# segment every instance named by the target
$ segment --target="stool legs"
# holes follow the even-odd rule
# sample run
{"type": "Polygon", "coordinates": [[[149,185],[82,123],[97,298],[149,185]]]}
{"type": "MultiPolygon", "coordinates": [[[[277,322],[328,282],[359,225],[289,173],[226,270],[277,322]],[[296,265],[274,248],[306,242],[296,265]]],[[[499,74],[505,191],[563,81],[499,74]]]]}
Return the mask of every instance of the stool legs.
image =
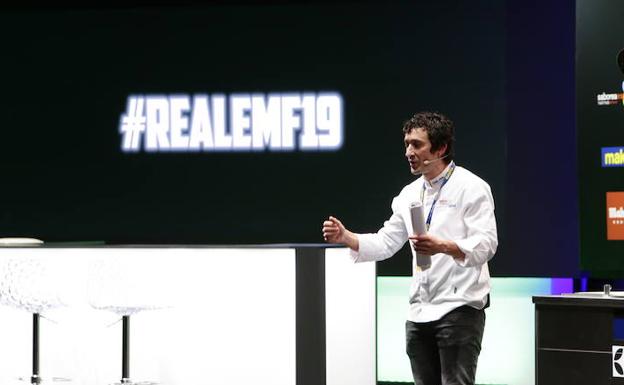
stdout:
{"type": "Polygon", "coordinates": [[[39,340],[39,329],[40,313],[33,313],[33,333],[32,356],[32,369],[31,384],[37,384],[41,383],[41,380],[39,370],[39,347],[40,349],[39,340]]]}
{"type": "Polygon", "coordinates": [[[122,375],[121,384],[130,383],[130,338],[130,315],[125,315],[122,319],[122,325],[123,323],[122,332],[122,375]]]}

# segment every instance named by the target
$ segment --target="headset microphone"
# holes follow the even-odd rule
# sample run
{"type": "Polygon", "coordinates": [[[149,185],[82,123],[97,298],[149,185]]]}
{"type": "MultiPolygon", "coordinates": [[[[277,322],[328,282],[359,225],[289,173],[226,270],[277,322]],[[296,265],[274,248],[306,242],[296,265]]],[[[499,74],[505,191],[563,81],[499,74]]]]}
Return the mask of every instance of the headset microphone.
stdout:
{"type": "Polygon", "coordinates": [[[445,155],[441,157],[430,160],[424,160],[423,163],[426,167],[427,166],[430,164],[445,158],[448,157],[448,154],[445,155]]]}

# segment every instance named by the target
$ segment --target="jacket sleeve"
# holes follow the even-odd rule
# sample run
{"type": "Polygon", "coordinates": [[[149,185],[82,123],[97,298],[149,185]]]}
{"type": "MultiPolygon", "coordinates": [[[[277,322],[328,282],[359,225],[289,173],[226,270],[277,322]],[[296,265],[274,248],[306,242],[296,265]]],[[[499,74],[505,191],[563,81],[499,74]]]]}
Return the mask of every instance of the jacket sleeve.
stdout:
{"type": "Polygon", "coordinates": [[[356,262],[378,261],[386,259],[392,256],[401,248],[408,238],[408,234],[405,225],[403,216],[400,211],[400,206],[396,197],[392,201],[392,208],[393,214],[384,224],[382,228],[376,233],[360,234],[356,234],[359,242],[359,250],[356,252],[352,250],[351,255],[352,259],[356,262]]]}
{"type": "Polygon", "coordinates": [[[467,230],[467,235],[464,239],[454,240],[455,242],[465,255],[464,261],[455,259],[460,266],[467,267],[479,266],[484,264],[492,258],[496,251],[498,244],[496,222],[494,212],[494,203],[490,188],[486,183],[467,191],[463,220],[467,230]]]}

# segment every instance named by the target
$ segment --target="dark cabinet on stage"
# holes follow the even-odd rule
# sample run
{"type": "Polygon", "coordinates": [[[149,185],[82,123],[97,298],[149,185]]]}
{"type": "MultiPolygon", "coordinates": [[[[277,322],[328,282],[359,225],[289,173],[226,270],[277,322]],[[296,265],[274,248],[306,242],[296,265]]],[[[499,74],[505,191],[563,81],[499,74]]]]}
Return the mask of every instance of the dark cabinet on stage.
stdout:
{"type": "Polygon", "coordinates": [[[599,293],[588,293],[557,296],[537,296],[532,298],[535,308],[536,338],[536,385],[587,385],[624,384],[624,298],[603,295],[599,293]],[[617,377],[621,371],[622,377],[617,377]]]}

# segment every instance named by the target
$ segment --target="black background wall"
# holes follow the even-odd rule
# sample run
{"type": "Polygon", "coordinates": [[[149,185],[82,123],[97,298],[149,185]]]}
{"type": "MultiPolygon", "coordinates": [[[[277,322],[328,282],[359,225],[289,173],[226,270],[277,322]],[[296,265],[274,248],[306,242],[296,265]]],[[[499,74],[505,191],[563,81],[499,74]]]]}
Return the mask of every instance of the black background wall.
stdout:
{"type": "MultiPolygon", "coordinates": [[[[0,69],[4,91],[0,97],[1,150],[0,233],[4,236],[35,236],[50,241],[103,240],[110,243],[235,243],[320,242],[320,223],[329,214],[337,215],[355,231],[375,231],[389,214],[390,199],[412,179],[403,155],[401,123],[415,112],[426,108],[446,112],[457,125],[457,161],[490,182],[496,199],[500,242],[499,252],[490,265],[494,276],[570,276],[576,274],[578,261],[578,229],[574,111],[574,4],[566,1],[474,1],[424,1],[385,3],[319,2],[293,3],[187,3],[180,5],[138,3],[117,7],[5,7],[0,14],[0,34],[4,51],[0,69]],[[129,94],[144,94],[321,91],[339,91],[344,98],[345,143],[341,151],[317,153],[159,154],[122,154],[118,126],[129,94]]],[[[378,266],[380,275],[410,274],[409,256],[405,251],[378,266]]]]}
{"type": "MultiPolygon", "coordinates": [[[[624,3],[614,0],[597,2],[577,0],[576,94],[579,165],[580,239],[580,267],[592,276],[604,278],[616,278],[624,275],[624,240],[608,239],[607,228],[607,192],[624,192],[624,169],[620,167],[602,167],[602,149],[604,147],[621,147],[624,143],[624,113],[621,99],[613,105],[598,105],[596,97],[600,94],[621,94],[624,74],[616,62],[617,54],[624,49],[624,25],[621,21],[624,16],[624,3]]],[[[622,208],[622,203],[610,202],[608,206],[622,208]]],[[[609,224],[617,226],[612,217],[609,224]]]]}

